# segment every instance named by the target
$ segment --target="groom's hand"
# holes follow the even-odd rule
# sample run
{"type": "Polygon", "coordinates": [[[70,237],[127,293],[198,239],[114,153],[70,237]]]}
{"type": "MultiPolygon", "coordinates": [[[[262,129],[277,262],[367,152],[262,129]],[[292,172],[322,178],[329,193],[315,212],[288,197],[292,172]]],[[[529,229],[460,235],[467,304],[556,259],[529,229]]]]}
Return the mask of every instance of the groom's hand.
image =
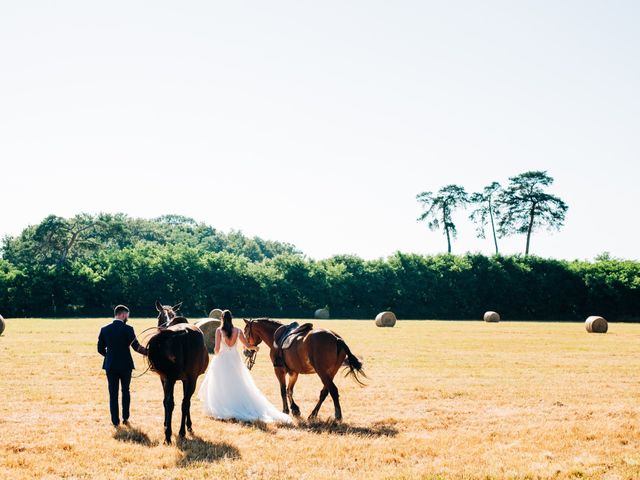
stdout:
{"type": "Polygon", "coordinates": [[[134,350],[142,355],[148,356],[148,349],[140,344],[137,340],[138,339],[134,339],[131,345],[131,346],[134,350]]]}

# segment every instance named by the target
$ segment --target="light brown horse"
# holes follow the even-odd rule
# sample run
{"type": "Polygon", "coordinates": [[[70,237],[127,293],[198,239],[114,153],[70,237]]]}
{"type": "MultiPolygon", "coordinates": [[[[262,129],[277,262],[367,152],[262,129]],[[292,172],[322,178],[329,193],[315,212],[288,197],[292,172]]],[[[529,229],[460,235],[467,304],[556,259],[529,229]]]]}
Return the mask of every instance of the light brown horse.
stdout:
{"type": "Polygon", "coordinates": [[[172,414],[174,406],[174,389],[176,381],[182,381],[183,387],[182,415],[179,436],[183,438],[186,434],[185,428],[192,432],[192,424],[190,412],[191,397],[195,391],[197,378],[206,371],[209,359],[204,340],[204,336],[198,327],[189,323],[185,317],[176,316],[175,310],[179,309],[181,304],[171,307],[162,305],[156,300],[156,308],[158,312],[158,331],[150,339],[147,346],[150,368],[160,375],[164,393],[164,411],[165,443],[170,444],[172,432],[171,426],[172,414]]]}
{"type": "Polygon", "coordinates": [[[337,333],[323,329],[312,329],[301,338],[294,341],[291,347],[282,351],[284,363],[283,367],[275,366],[278,350],[274,345],[274,335],[277,329],[284,324],[265,318],[252,320],[245,320],[245,327],[244,332],[249,344],[255,347],[263,341],[270,349],[270,355],[276,377],[279,381],[284,413],[289,413],[289,401],[293,415],[300,416],[300,410],[293,397],[293,390],[299,374],[311,374],[316,373],[320,378],[323,384],[318,403],[310,414],[309,419],[315,418],[328,394],[332,397],[335,409],[335,419],[339,421],[342,417],[338,389],[333,380],[339,369],[344,365],[348,370],[347,374],[352,376],[359,384],[364,385],[358,376],[366,377],[362,368],[362,363],[350,350],[346,343],[337,333]],[[287,385],[287,374],[289,379],[287,385]]]}
{"type": "Polygon", "coordinates": [[[173,306],[166,305],[162,305],[157,299],[155,305],[158,312],[158,328],[167,327],[179,323],[188,323],[185,317],[177,316],[176,312],[182,307],[182,301],[173,306]],[[174,319],[177,319],[177,322],[173,322],[174,319]]]}

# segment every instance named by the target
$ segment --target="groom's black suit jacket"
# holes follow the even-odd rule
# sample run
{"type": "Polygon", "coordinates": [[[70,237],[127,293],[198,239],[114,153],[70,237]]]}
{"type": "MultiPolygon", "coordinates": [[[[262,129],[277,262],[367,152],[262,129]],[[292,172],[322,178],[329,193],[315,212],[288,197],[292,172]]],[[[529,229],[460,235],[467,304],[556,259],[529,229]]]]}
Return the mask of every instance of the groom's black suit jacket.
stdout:
{"type": "Polygon", "coordinates": [[[115,319],[111,324],[106,325],[100,330],[97,347],[99,353],[104,356],[103,369],[109,371],[123,371],[135,369],[129,346],[136,338],[133,327],[115,319]]]}

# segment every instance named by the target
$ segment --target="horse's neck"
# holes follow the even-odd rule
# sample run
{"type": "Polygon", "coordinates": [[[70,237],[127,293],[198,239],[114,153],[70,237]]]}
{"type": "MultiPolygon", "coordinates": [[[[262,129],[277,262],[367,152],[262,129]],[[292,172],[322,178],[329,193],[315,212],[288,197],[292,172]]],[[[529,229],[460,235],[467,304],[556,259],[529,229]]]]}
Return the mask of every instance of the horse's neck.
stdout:
{"type": "Polygon", "coordinates": [[[265,324],[260,330],[261,337],[262,341],[270,347],[273,345],[275,331],[278,327],[274,327],[268,324],[265,324]]]}

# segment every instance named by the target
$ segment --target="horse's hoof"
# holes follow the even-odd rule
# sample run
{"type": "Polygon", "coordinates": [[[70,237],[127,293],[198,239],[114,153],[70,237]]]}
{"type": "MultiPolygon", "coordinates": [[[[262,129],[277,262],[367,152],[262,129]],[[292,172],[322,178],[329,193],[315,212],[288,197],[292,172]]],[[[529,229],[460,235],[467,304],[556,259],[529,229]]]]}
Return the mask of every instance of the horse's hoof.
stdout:
{"type": "Polygon", "coordinates": [[[300,417],[301,415],[301,413],[299,409],[296,409],[292,410],[292,415],[296,417],[300,417]]]}
{"type": "Polygon", "coordinates": [[[172,441],[171,443],[171,439],[165,439],[164,444],[167,445],[171,445],[172,441]]]}
{"type": "Polygon", "coordinates": [[[187,429],[188,433],[193,434],[193,428],[189,427],[187,429]]]}
{"type": "Polygon", "coordinates": [[[309,415],[308,420],[311,421],[315,420],[317,417],[317,413],[313,413],[309,415]]]}

